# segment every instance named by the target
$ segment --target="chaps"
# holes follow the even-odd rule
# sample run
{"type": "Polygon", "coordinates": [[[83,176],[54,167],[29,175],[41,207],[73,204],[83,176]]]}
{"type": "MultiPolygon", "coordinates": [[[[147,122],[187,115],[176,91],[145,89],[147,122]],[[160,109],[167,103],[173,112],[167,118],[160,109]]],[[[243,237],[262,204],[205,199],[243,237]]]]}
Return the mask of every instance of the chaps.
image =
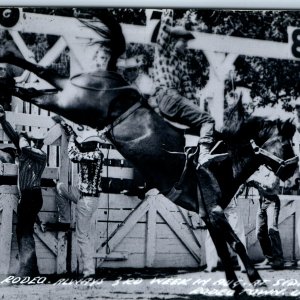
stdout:
{"type": "Polygon", "coordinates": [[[17,239],[19,250],[20,268],[17,276],[35,276],[39,274],[38,270],[36,252],[35,247],[35,243],[33,235],[34,229],[34,224],[36,220],[38,212],[39,212],[43,204],[42,193],[40,188],[34,189],[21,191],[21,198],[20,202],[18,206],[18,219],[16,231],[17,233],[17,239]]]}

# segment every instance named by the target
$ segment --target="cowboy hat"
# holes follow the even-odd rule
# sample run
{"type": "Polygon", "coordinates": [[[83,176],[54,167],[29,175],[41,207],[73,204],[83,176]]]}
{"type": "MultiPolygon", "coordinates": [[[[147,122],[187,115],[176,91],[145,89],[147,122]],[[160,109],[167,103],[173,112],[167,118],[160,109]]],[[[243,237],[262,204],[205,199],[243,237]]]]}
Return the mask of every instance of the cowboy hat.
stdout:
{"type": "Polygon", "coordinates": [[[194,35],[189,31],[185,29],[181,26],[177,26],[172,28],[171,28],[170,32],[171,36],[178,39],[181,38],[186,40],[190,40],[195,39],[194,35]]]}
{"type": "Polygon", "coordinates": [[[94,142],[101,143],[105,143],[105,140],[99,136],[98,135],[94,135],[92,136],[84,137],[83,140],[82,138],[80,143],[94,142]]]}

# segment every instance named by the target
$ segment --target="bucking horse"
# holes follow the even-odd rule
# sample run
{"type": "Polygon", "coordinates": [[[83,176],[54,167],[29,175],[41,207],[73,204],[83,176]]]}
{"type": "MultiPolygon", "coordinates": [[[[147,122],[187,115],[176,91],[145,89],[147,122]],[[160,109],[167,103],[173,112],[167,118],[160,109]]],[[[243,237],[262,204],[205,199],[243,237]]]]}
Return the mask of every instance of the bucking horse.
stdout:
{"type": "Polygon", "coordinates": [[[52,90],[40,90],[2,84],[1,89],[9,89],[11,94],[40,107],[58,114],[76,123],[87,125],[102,131],[120,153],[133,164],[145,178],[148,189],[155,188],[177,205],[199,214],[206,224],[224,268],[229,287],[238,295],[244,291],[234,271],[227,244],[239,255],[245,267],[250,282],[255,286],[265,286],[265,284],[248,256],[245,248],[229,224],[224,214],[224,210],[241,185],[263,164],[272,170],[282,181],[292,176],[297,167],[298,158],[294,154],[292,146],[292,138],[295,132],[295,127],[291,121],[254,115],[246,118],[240,101],[230,112],[222,130],[215,135],[224,142],[221,147],[225,147],[229,157],[221,162],[212,162],[206,167],[196,167],[193,156],[184,152],[185,144],[184,131],[175,127],[166,121],[151,108],[136,89],[128,84],[116,70],[116,62],[125,49],[125,41],[120,25],[105,10],[101,10],[96,19],[90,20],[81,20],[82,25],[88,28],[93,34],[91,39],[86,39],[86,46],[89,51],[91,65],[97,65],[98,69],[84,70],[67,78],[62,78],[49,68],[30,63],[21,57],[16,56],[10,49],[6,49],[0,57],[0,61],[15,65],[32,72],[52,85],[52,90]],[[97,64],[97,54],[104,50],[109,59],[106,64],[97,64]]]}

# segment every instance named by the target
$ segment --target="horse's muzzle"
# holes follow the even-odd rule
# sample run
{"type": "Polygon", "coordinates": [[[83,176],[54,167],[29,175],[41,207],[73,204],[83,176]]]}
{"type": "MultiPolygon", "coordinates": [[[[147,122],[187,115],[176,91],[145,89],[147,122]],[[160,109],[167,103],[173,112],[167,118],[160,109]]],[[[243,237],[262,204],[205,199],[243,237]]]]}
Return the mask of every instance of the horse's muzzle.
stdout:
{"type": "Polygon", "coordinates": [[[298,163],[299,159],[298,156],[296,156],[292,158],[284,161],[280,164],[277,170],[274,170],[274,173],[281,179],[279,180],[285,181],[289,178],[292,177],[298,167],[298,163]]]}

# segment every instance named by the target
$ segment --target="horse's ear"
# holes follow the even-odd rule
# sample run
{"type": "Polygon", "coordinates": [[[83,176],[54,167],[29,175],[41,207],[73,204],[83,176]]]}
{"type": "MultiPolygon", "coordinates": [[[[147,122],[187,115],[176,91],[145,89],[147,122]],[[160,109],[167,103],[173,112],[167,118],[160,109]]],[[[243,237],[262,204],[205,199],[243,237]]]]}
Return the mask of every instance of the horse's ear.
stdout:
{"type": "Polygon", "coordinates": [[[225,131],[229,133],[234,134],[239,131],[240,128],[244,121],[245,117],[245,113],[242,101],[242,95],[240,95],[238,100],[236,104],[225,113],[224,128],[225,131]]]}

